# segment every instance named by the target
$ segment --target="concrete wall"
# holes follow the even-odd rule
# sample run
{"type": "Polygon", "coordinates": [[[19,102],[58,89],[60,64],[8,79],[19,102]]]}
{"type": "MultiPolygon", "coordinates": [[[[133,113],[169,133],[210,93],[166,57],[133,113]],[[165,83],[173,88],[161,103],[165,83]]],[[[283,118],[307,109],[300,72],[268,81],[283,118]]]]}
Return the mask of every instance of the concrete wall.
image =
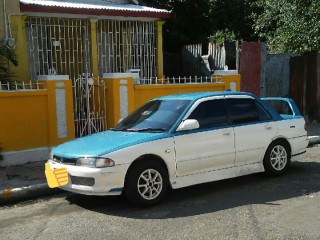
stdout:
{"type": "Polygon", "coordinates": [[[289,97],[290,85],[290,64],[289,66],[290,59],[294,54],[280,54],[274,55],[268,54],[266,58],[265,69],[264,74],[265,79],[265,83],[261,86],[265,88],[263,92],[262,96],[275,97],[289,97]]]}

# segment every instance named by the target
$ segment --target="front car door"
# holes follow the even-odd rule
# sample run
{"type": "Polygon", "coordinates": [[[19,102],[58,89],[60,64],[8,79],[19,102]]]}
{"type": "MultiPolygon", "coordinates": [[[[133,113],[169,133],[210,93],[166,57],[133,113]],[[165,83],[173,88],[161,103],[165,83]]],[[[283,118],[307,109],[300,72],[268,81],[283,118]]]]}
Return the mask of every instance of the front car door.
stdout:
{"type": "Polygon", "coordinates": [[[185,119],[196,119],[199,123],[199,129],[180,132],[176,132],[174,137],[175,145],[177,168],[177,176],[185,176],[225,168],[233,167],[235,158],[234,139],[234,135],[233,128],[228,126],[228,115],[226,109],[224,96],[220,96],[203,99],[197,101],[186,115],[185,119]]]}

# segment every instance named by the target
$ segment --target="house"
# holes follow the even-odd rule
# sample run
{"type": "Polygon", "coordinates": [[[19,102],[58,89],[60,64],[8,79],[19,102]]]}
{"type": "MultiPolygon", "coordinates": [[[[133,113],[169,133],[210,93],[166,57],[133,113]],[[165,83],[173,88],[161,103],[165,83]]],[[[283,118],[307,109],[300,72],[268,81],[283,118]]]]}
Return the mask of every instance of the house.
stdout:
{"type": "Polygon", "coordinates": [[[3,0],[3,4],[0,8],[0,16],[3,20],[0,24],[0,40],[5,40],[6,44],[15,49],[20,65],[12,68],[17,80],[35,80],[38,75],[48,75],[52,74],[69,75],[70,79],[75,79],[84,74],[93,74],[100,77],[105,73],[125,72],[131,69],[140,69],[140,77],[163,77],[162,36],[162,26],[165,19],[175,17],[172,12],[162,9],[157,9],[138,5],[138,1],[134,0],[12,0],[3,0]]]}

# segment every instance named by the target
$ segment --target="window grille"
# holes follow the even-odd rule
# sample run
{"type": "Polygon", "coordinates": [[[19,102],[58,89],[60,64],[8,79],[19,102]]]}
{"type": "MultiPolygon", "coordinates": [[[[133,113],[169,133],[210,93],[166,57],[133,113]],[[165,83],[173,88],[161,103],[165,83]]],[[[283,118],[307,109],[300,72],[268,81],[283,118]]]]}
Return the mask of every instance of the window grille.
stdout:
{"type": "Polygon", "coordinates": [[[130,69],[140,69],[140,77],[144,77],[148,78],[156,76],[156,31],[154,22],[125,21],[111,20],[98,20],[97,34],[99,63],[99,72],[101,77],[103,73],[125,72],[130,69]]]}

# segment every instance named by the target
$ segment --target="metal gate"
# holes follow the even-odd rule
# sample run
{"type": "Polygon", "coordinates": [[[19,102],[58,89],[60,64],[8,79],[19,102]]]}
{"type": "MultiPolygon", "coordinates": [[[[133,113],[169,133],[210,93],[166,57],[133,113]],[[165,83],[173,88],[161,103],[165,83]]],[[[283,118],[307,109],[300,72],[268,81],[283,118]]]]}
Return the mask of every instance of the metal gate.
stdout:
{"type": "Polygon", "coordinates": [[[37,75],[48,75],[52,74],[63,75],[69,75],[70,79],[73,79],[74,108],[75,128],[76,137],[80,137],[105,130],[106,130],[106,88],[105,83],[98,78],[94,78],[91,74],[90,59],[90,52],[89,21],[86,19],[68,19],[56,18],[34,17],[27,17],[26,24],[27,39],[30,67],[30,73],[32,80],[36,79],[37,75]]]}
{"type": "Polygon", "coordinates": [[[80,137],[103,131],[107,129],[106,108],[106,85],[104,81],[99,78],[100,77],[95,78],[91,75],[87,73],[79,76],[79,78],[74,81],[74,99],[75,129],[76,137],[80,137]]]}

